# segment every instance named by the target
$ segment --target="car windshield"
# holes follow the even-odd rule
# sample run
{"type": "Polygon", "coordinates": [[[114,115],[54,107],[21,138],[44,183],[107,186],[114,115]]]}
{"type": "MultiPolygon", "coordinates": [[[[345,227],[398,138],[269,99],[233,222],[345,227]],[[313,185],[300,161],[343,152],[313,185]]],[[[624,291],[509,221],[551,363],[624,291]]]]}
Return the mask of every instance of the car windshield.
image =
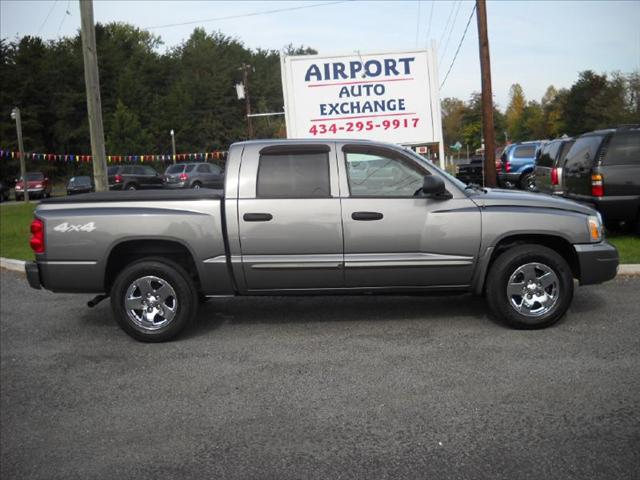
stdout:
{"type": "Polygon", "coordinates": [[[27,181],[38,181],[43,179],[44,177],[45,176],[41,173],[37,172],[35,173],[27,173],[26,175],[27,181]]]}
{"type": "Polygon", "coordinates": [[[72,177],[70,180],[70,184],[77,185],[90,185],[90,178],[86,176],[81,176],[77,177],[72,177]]]}

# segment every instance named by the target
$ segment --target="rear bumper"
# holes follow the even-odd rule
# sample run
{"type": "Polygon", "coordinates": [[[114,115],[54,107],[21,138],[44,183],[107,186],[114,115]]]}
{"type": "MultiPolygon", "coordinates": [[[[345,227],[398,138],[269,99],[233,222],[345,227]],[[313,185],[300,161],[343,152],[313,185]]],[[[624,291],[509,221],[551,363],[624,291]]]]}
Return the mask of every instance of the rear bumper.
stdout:
{"type": "Polygon", "coordinates": [[[28,282],[31,287],[35,289],[41,289],[42,287],[40,278],[40,274],[38,266],[36,262],[31,261],[29,262],[25,262],[25,270],[28,282]]]}
{"type": "Polygon", "coordinates": [[[612,245],[605,241],[597,244],[582,244],[574,245],[578,258],[580,273],[580,285],[598,284],[612,279],[616,276],[619,263],[619,257],[617,249],[612,245]]]}
{"type": "Polygon", "coordinates": [[[624,196],[611,196],[595,197],[584,195],[566,194],[565,197],[578,202],[586,204],[597,210],[601,213],[605,220],[623,220],[632,221],[636,219],[640,208],[640,196],[636,195],[624,196]]]}
{"type": "Polygon", "coordinates": [[[188,184],[185,182],[171,183],[165,182],[167,183],[163,183],[163,188],[170,189],[175,189],[188,188],[188,184]]]}

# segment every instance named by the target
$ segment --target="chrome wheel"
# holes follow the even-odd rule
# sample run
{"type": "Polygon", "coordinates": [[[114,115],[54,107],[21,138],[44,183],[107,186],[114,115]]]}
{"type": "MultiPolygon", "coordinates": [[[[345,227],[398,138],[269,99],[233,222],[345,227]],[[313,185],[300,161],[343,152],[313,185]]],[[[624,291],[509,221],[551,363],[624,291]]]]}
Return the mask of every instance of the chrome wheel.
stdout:
{"type": "Polygon", "coordinates": [[[512,308],[518,313],[528,317],[539,317],[549,312],[557,303],[559,296],[559,279],[555,272],[549,267],[541,263],[528,263],[516,269],[509,279],[507,286],[507,297],[512,308]]]}
{"type": "Polygon", "coordinates": [[[177,296],[174,289],[167,281],[155,276],[144,276],[133,281],[127,289],[124,301],[124,306],[128,316],[137,326],[145,330],[152,331],[162,328],[169,324],[175,316],[178,306],[177,296]]]}

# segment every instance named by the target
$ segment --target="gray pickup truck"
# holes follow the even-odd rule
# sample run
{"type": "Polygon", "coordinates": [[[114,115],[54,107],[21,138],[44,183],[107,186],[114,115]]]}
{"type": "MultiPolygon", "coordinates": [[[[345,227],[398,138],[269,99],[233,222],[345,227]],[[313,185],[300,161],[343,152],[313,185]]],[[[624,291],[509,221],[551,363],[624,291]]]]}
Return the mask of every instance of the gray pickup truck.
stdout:
{"type": "Polygon", "coordinates": [[[604,240],[601,219],[595,210],[574,202],[545,195],[467,186],[410,150],[398,146],[367,141],[266,140],[235,143],[229,150],[224,191],[216,190],[105,192],[44,200],[35,211],[31,242],[37,260],[25,264],[30,286],[58,292],[98,293],[90,305],[110,295],[115,318],[127,333],[142,341],[165,341],[177,335],[195,316],[199,302],[208,297],[244,295],[465,292],[484,295],[493,314],[515,328],[543,328],[556,322],[569,309],[576,278],[582,285],[605,282],[617,275],[618,251],[604,240]]]}

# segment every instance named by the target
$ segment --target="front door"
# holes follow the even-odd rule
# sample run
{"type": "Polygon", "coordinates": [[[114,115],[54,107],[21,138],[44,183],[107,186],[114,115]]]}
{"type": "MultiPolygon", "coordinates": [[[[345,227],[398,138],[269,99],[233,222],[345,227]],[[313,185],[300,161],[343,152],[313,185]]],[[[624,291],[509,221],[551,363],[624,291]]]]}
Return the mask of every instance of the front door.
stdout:
{"type": "Polygon", "coordinates": [[[480,243],[480,213],[478,207],[462,192],[446,180],[453,198],[443,200],[420,197],[424,175],[441,174],[428,164],[396,149],[345,144],[338,153],[341,182],[342,189],[350,194],[342,199],[342,216],[344,232],[345,282],[347,287],[406,287],[461,286],[470,284],[480,243]]]}
{"type": "Polygon", "coordinates": [[[326,288],[339,288],[344,286],[342,230],[335,150],[333,144],[300,144],[261,146],[247,145],[244,150],[241,166],[240,178],[253,180],[240,183],[238,204],[240,237],[243,269],[247,286],[250,291],[263,290],[292,290],[326,288]]]}

